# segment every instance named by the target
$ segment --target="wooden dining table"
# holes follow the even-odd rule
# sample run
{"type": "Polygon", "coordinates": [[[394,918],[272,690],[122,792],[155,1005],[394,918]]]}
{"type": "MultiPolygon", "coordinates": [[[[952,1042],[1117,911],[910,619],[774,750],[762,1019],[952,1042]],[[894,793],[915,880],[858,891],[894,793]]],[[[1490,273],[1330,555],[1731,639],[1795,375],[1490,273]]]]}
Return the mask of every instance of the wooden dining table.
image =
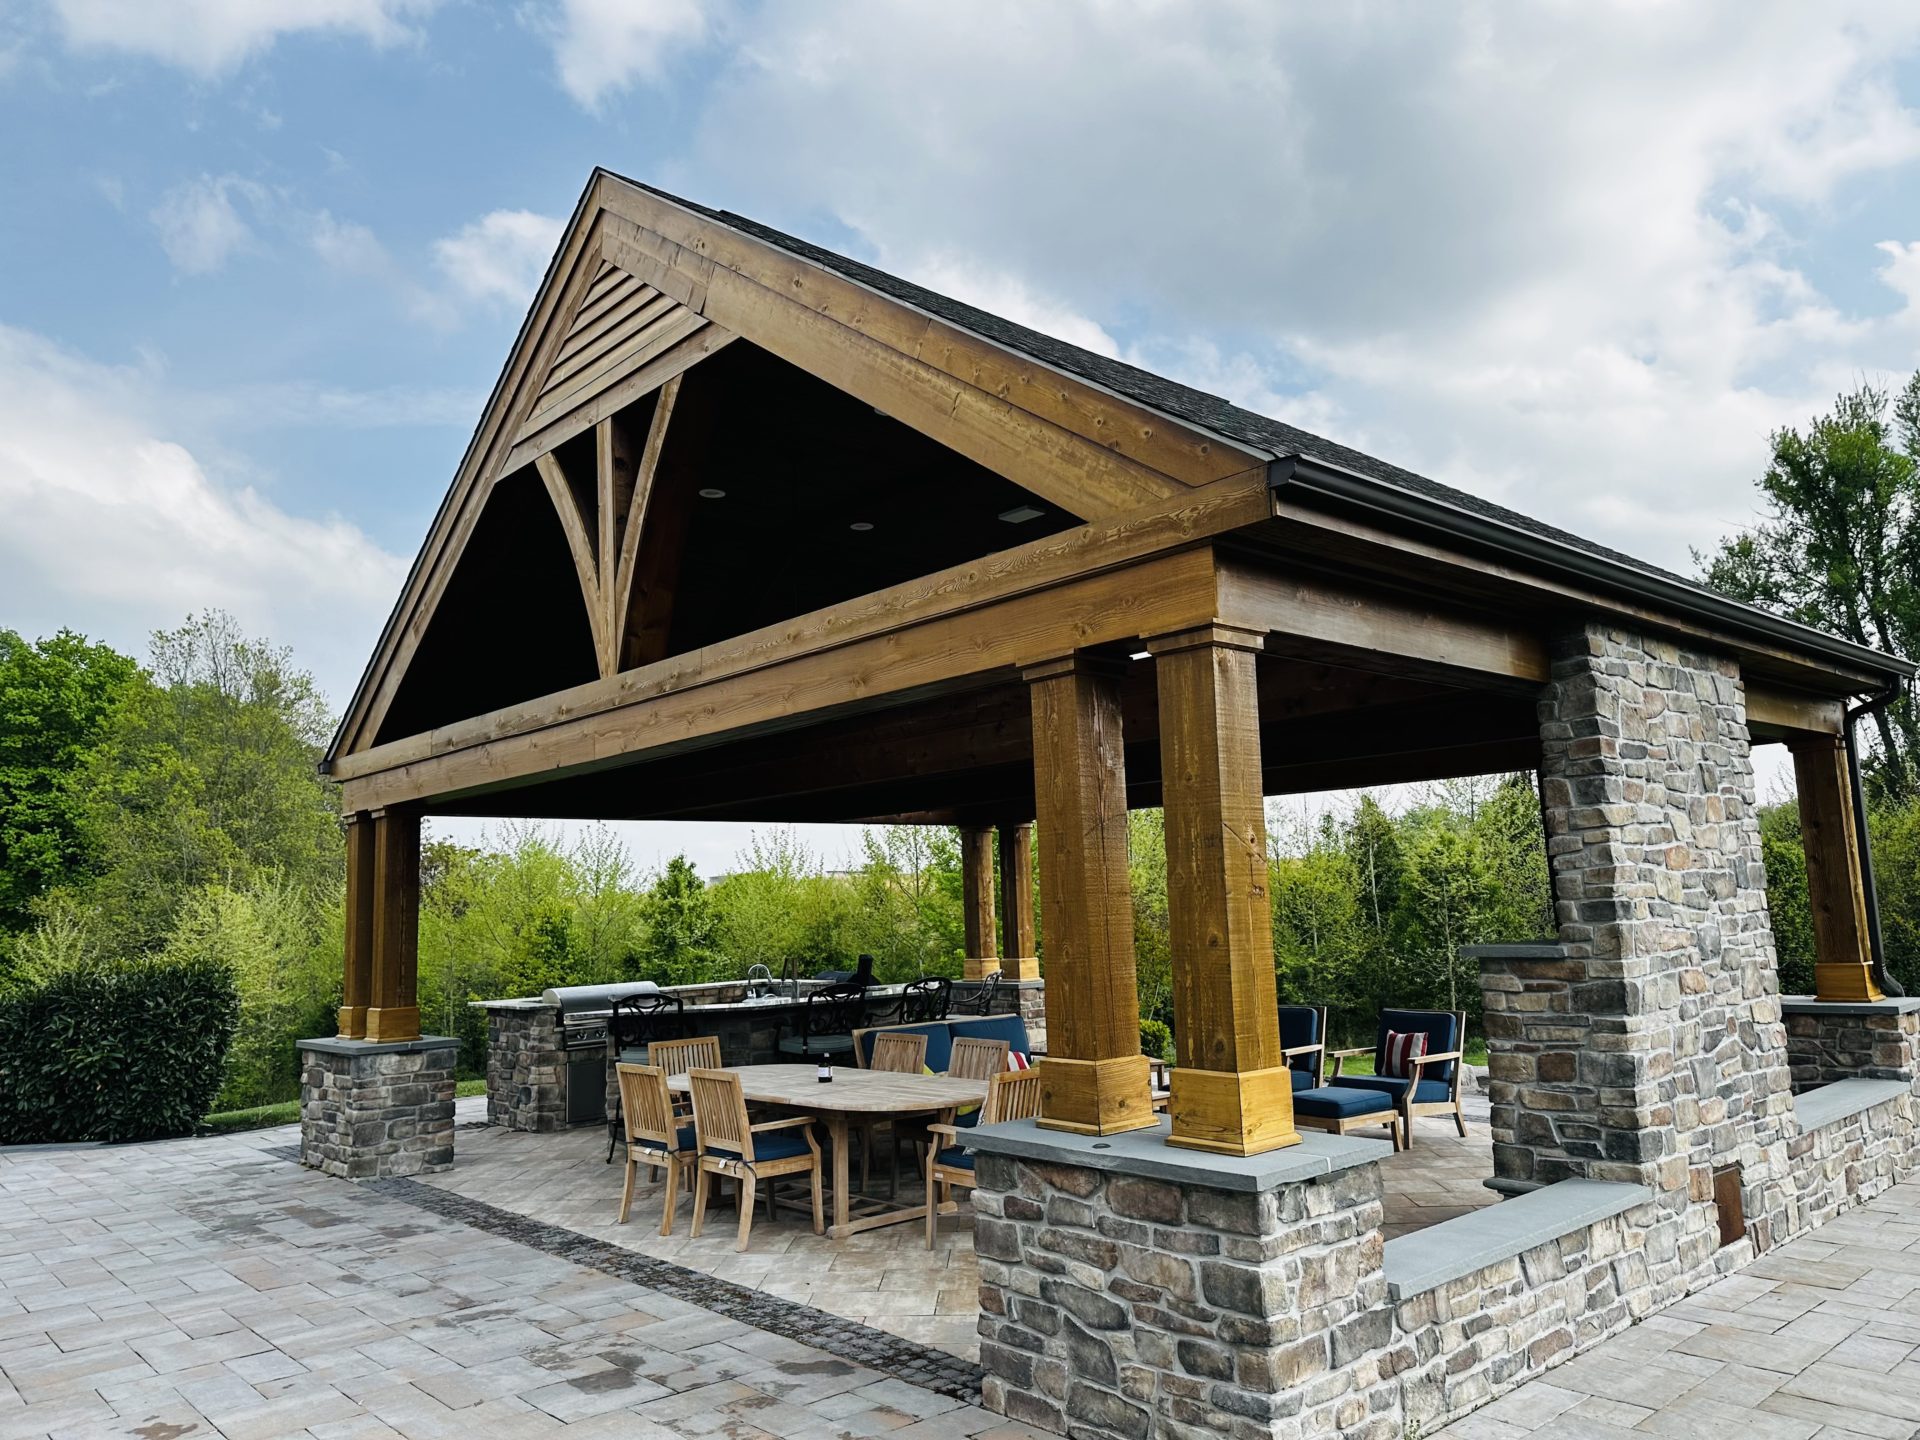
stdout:
{"type": "MultiPolygon", "coordinates": [[[[831,1139],[832,1220],[827,1233],[835,1239],[881,1226],[925,1219],[927,1205],[901,1206],[869,1196],[859,1196],[861,1214],[854,1214],[855,1198],[850,1187],[849,1129],[856,1121],[933,1115],[948,1125],[959,1108],[985,1101],[987,1081],[833,1066],[831,1082],[820,1082],[815,1064],[769,1064],[726,1067],[740,1076],[744,1098],[750,1103],[812,1113],[823,1123],[831,1139]]],[[[690,1078],[682,1073],[668,1078],[669,1089],[681,1094],[690,1093],[690,1078]]]]}

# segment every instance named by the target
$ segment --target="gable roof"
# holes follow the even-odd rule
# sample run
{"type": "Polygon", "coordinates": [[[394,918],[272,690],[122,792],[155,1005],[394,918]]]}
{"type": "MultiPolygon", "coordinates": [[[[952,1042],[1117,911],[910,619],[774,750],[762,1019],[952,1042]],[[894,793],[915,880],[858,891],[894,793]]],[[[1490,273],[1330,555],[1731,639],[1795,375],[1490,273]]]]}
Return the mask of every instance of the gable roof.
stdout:
{"type": "Polygon", "coordinates": [[[1819,653],[1892,679],[1913,677],[1915,665],[1737,600],[1651,563],[1152,372],[1082,348],[944,295],[733,212],[701,205],[642,182],[604,170],[597,172],[761,241],[967,331],[1184,423],[1278,458],[1271,475],[1276,484],[1296,483],[1329,499],[1387,513],[1440,532],[1472,548],[1519,552],[1524,558],[1700,615],[1712,623],[1819,653]]]}

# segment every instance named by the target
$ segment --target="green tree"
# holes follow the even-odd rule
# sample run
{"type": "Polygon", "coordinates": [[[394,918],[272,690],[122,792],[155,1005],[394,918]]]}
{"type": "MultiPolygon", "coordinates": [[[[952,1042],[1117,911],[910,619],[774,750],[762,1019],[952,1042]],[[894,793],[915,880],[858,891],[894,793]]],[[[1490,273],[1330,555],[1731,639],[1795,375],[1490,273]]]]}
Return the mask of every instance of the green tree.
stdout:
{"type": "Polygon", "coordinates": [[[665,984],[689,983],[711,978],[721,920],[707,886],[685,855],[674,856],[646,894],[645,904],[647,934],[635,957],[638,975],[665,984]]]}
{"type": "Polygon", "coordinates": [[[131,687],[104,741],[89,754],[76,779],[103,867],[90,896],[131,948],[152,949],[163,943],[183,900],[210,883],[242,889],[268,874],[315,893],[341,882],[344,855],[335,790],[314,769],[331,723],[312,676],[294,666],[289,651],[243,636],[231,617],[211,611],[152,639],[151,680],[131,687]]]}
{"type": "MultiPolygon", "coordinates": [[[[1771,436],[1772,459],[1759,484],[1768,504],[1765,518],[1750,530],[1723,541],[1711,555],[1694,554],[1707,584],[1730,595],[1899,656],[1920,655],[1920,374],[1913,376],[1889,409],[1887,392],[1869,383],[1838,397],[1831,412],[1812,421],[1805,432],[1784,428],[1771,436]]],[[[1911,688],[1875,718],[1880,743],[1870,773],[1877,793],[1889,799],[1908,801],[1919,795],[1920,717],[1911,688]]]]}
{"type": "Polygon", "coordinates": [[[84,757],[102,740],[120,703],[138,678],[138,665],[131,659],[68,630],[31,643],[12,630],[0,630],[0,931],[19,931],[32,923],[32,902],[52,890],[81,883],[98,857],[85,827],[84,805],[71,780],[84,757]]]}
{"type": "Polygon", "coordinates": [[[1129,881],[1133,907],[1135,957],[1140,1013],[1144,1017],[1173,1024],[1170,929],[1164,812],[1157,808],[1131,811],[1128,815],[1129,881]]]}

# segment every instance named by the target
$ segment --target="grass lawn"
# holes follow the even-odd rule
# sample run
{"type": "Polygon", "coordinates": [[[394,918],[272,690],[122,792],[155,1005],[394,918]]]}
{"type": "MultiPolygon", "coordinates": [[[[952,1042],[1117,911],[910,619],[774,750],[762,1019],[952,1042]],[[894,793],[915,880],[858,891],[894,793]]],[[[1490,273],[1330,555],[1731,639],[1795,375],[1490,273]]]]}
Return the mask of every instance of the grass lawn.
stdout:
{"type": "MultiPolygon", "coordinates": [[[[206,1115],[201,1123],[201,1133],[228,1133],[291,1124],[299,1120],[300,1101],[291,1100],[283,1103],[206,1115]]],[[[485,1093],[486,1083],[483,1078],[457,1081],[456,1094],[460,1099],[485,1093]]]]}

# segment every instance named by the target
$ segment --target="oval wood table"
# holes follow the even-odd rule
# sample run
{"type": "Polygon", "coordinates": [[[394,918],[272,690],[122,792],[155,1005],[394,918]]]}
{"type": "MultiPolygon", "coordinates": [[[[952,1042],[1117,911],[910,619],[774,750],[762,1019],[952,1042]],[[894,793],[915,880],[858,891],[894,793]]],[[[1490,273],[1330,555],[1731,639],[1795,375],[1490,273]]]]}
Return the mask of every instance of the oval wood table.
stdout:
{"type": "MultiPolygon", "coordinates": [[[[832,1222],[827,1231],[834,1239],[876,1227],[925,1219],[925,1203],[905,1208],[873,1197],[859,1197],[866,1212],[855,1216],[849,1179],[848,1134],[851,1121],[930,1115],[949,1125],[957,1108],[985,1101],[986,1081],[834,1067],[832,1082],[819,1082],[816,1064],[771,1064],[727,1067],[739,1076],[746,1101],[807,1112],[818,1117],[830,1133],[832,1154],[832,1222]]],[[[669,1089],[685,1095],[691,1088],[687,1074],[668,1077],[669,1089]]]]}

